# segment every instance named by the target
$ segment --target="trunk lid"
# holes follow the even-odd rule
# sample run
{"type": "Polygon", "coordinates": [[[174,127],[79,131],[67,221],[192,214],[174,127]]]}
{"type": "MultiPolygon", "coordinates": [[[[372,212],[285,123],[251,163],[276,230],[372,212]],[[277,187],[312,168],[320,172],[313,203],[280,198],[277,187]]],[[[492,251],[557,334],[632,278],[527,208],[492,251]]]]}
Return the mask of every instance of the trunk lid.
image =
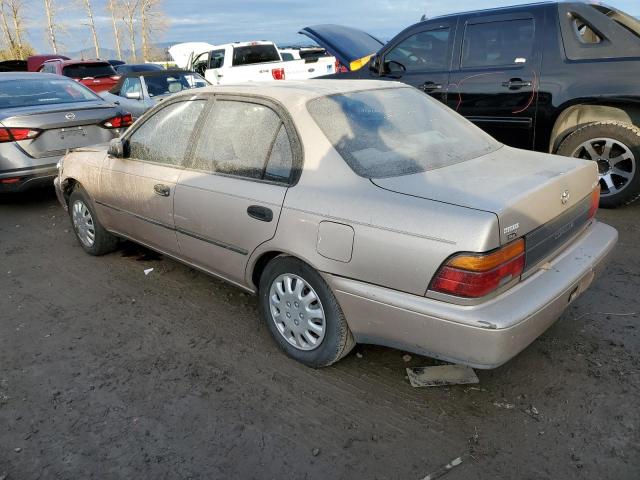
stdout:
{"type": "Polygon", "coordinates": [[[335,56],[342,65],[352,70],[351,63],[370,56],[378,52],[385,43],[361,30],[355,28],[331,24],[322,24],[303,28],[299,33],[310,38],[328,51],[331,55],[335,56]]]}
{"type": "Polygon", "coordinates": [[[557,236],[556,240],[566,239],[589,218],[584,218],[585,198],[589,198],[598,180],[597,166],[595,162],[503,147],[494,152],[465,162],[416,174],[385,178],[372,179],[373,183],[382,188],[395,192],[494,213],[499,219],[501,244],[526,235],[559,218],[558,227],[547,233],[552,236],[557,236]],[[562,221],[565,214],[567,221],[562,221]]]}
{"type": "Polygon", "coordinates": [[[114,136],[113,131],[102,127],[101,123],[116,116],[121,112],[114,106],[101,100],[93,102],[51,105],[45,106],[41,105],[8,109],[3,110],[4,116],[0,122],[2,126],[9,128],[29,128],[43,130],[34,140],[24,140],[15,143],[30,156],[36,158],[41,158],[62,155],[68,149],[91,145],[107,141],[114,136]]]}

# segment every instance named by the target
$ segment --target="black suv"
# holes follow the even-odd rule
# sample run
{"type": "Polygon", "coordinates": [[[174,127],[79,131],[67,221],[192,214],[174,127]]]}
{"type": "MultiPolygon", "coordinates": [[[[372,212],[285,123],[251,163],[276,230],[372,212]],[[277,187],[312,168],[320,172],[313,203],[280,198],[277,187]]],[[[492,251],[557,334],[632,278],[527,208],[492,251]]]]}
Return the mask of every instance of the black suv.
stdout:
{"type": "Polygon", "coordinates": [[[511,146],[585,158],[599,162],[602,207],[613,207],[632,202],[640,196],[640,21],[616,9],[598,4],[571,2],[524,5],[445,16],[423,21],[404,30],[385,45],[359,70],[341,74],[337,78],[370,78],[396,80],[413,85],[443,102],[488,132],[500,141],[511,146]]]}

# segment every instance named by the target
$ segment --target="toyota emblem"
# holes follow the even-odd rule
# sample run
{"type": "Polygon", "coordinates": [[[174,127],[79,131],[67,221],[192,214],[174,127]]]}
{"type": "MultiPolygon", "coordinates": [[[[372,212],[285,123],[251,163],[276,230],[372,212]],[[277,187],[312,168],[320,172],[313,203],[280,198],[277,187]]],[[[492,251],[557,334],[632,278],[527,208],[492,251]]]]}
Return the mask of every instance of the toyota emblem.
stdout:
{"type": "Polygon", "coordinates": [[[561,201],[563,205],[567,204],[570,198],[570,194],[569,190],[564,190],[561,196],[561,201]]]}
{"type": "Polygon", "coordinates": [[[73,113],[67,113],[65,116],[66,119],[68,120],[72,120],[76,118],[76,115],[73,113]]]}

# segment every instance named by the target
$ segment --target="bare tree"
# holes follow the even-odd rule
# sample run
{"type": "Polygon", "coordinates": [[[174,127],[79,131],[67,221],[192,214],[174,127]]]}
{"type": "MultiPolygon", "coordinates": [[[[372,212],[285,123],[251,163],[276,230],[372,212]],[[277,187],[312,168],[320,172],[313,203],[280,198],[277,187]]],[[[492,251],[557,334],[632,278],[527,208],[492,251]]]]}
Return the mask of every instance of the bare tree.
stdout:
{"type": "Polygon", "coordinates": [[[23,59],[32,53],[32,49],[29,45],[24,43],[25,28],[23,22],[23,16],[24,4],[23,0],[0,0],[0,17],[3,40],[6,48],[2,51],[1,56],[13,59],[23,59]]]}
{"type": "Polygon", "coordinates": [[[8,22],[7,17],[6,9],[8,9],[8,0],[0,0],[0,18],[2,22],[2,29],[4,41],[8,49],[8,55],[13,58],[17,57],[16,56],[16,44],[13,32],[8,22]]]}
{"type": "Polygon", "coordinates": [[[87,17],[87,25],[91,31],[96,57],[96,58],[100,58],[100,50],[97,32],[94,20],[93,7],[90,0],[79,0],[85,10],[87,17]]]}
{"type": "Polygon", "coordinates": [[[22,21],[22,11],[24,6],[22,0],[9,0],[9,6],[12,18],[16,49],[16,58],[22,59],[25,54],[25,50],[23,44],[24,27],[22,21]]]}
{"type": "Polygon", "coordinates": [[[142,45],[142,53],[144,62],[150,61],[153,55],[152,39],[158,35],[166,29],[168,25],[168,20],[162,8],[163,0],[140,0],[140,17],[142,45]]]}
{"type": "Polygon", "coordinates": [[[130,56],[130,61],[135,62],[137,57],[136,48],[136,29],[137,15],[140,4],[140,0],[121,0],[122,7],[123,21],[124,22],[128,32],[131,51],[130,56]]]}
{"type": "Polygon", "coordinates": [[[47,18],[47,30],[50,44],[52,48],[54,54],[58,54],[58,47],[56,39],[56,27],[54,26],[55,18],[55,9],[54,0],[44,0],[45,11],[47,18]]]}
{"type": "Polygon", "coordinates": [[[122,60],[122,54],[120,40],[120,32],[118,26],[118,20],[117,20],[120,8],[120,3],[116,0],[109,0],[107,7],[110,12],[111,16],[114,33],[117,56],[119,60],[122,60]]]}

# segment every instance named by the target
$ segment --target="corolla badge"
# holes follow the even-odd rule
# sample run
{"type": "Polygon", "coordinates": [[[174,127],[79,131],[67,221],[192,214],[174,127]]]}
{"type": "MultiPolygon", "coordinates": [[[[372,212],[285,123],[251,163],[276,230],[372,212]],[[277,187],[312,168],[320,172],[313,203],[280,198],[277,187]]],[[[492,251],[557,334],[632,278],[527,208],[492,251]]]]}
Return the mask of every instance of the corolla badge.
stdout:
{"type": "Polygon", "coordinates": [[[561,201],[563,205],[567,204],[570,198],[570,194],[569,190],[564,190],[561,196],[561,201]]]}
{"type": "Polygon", "coordinates": [[[68,120],[72,120],[76,118],[76,115],[73,113],[67,113],[65,116],[66,119],[68,120]]]}

